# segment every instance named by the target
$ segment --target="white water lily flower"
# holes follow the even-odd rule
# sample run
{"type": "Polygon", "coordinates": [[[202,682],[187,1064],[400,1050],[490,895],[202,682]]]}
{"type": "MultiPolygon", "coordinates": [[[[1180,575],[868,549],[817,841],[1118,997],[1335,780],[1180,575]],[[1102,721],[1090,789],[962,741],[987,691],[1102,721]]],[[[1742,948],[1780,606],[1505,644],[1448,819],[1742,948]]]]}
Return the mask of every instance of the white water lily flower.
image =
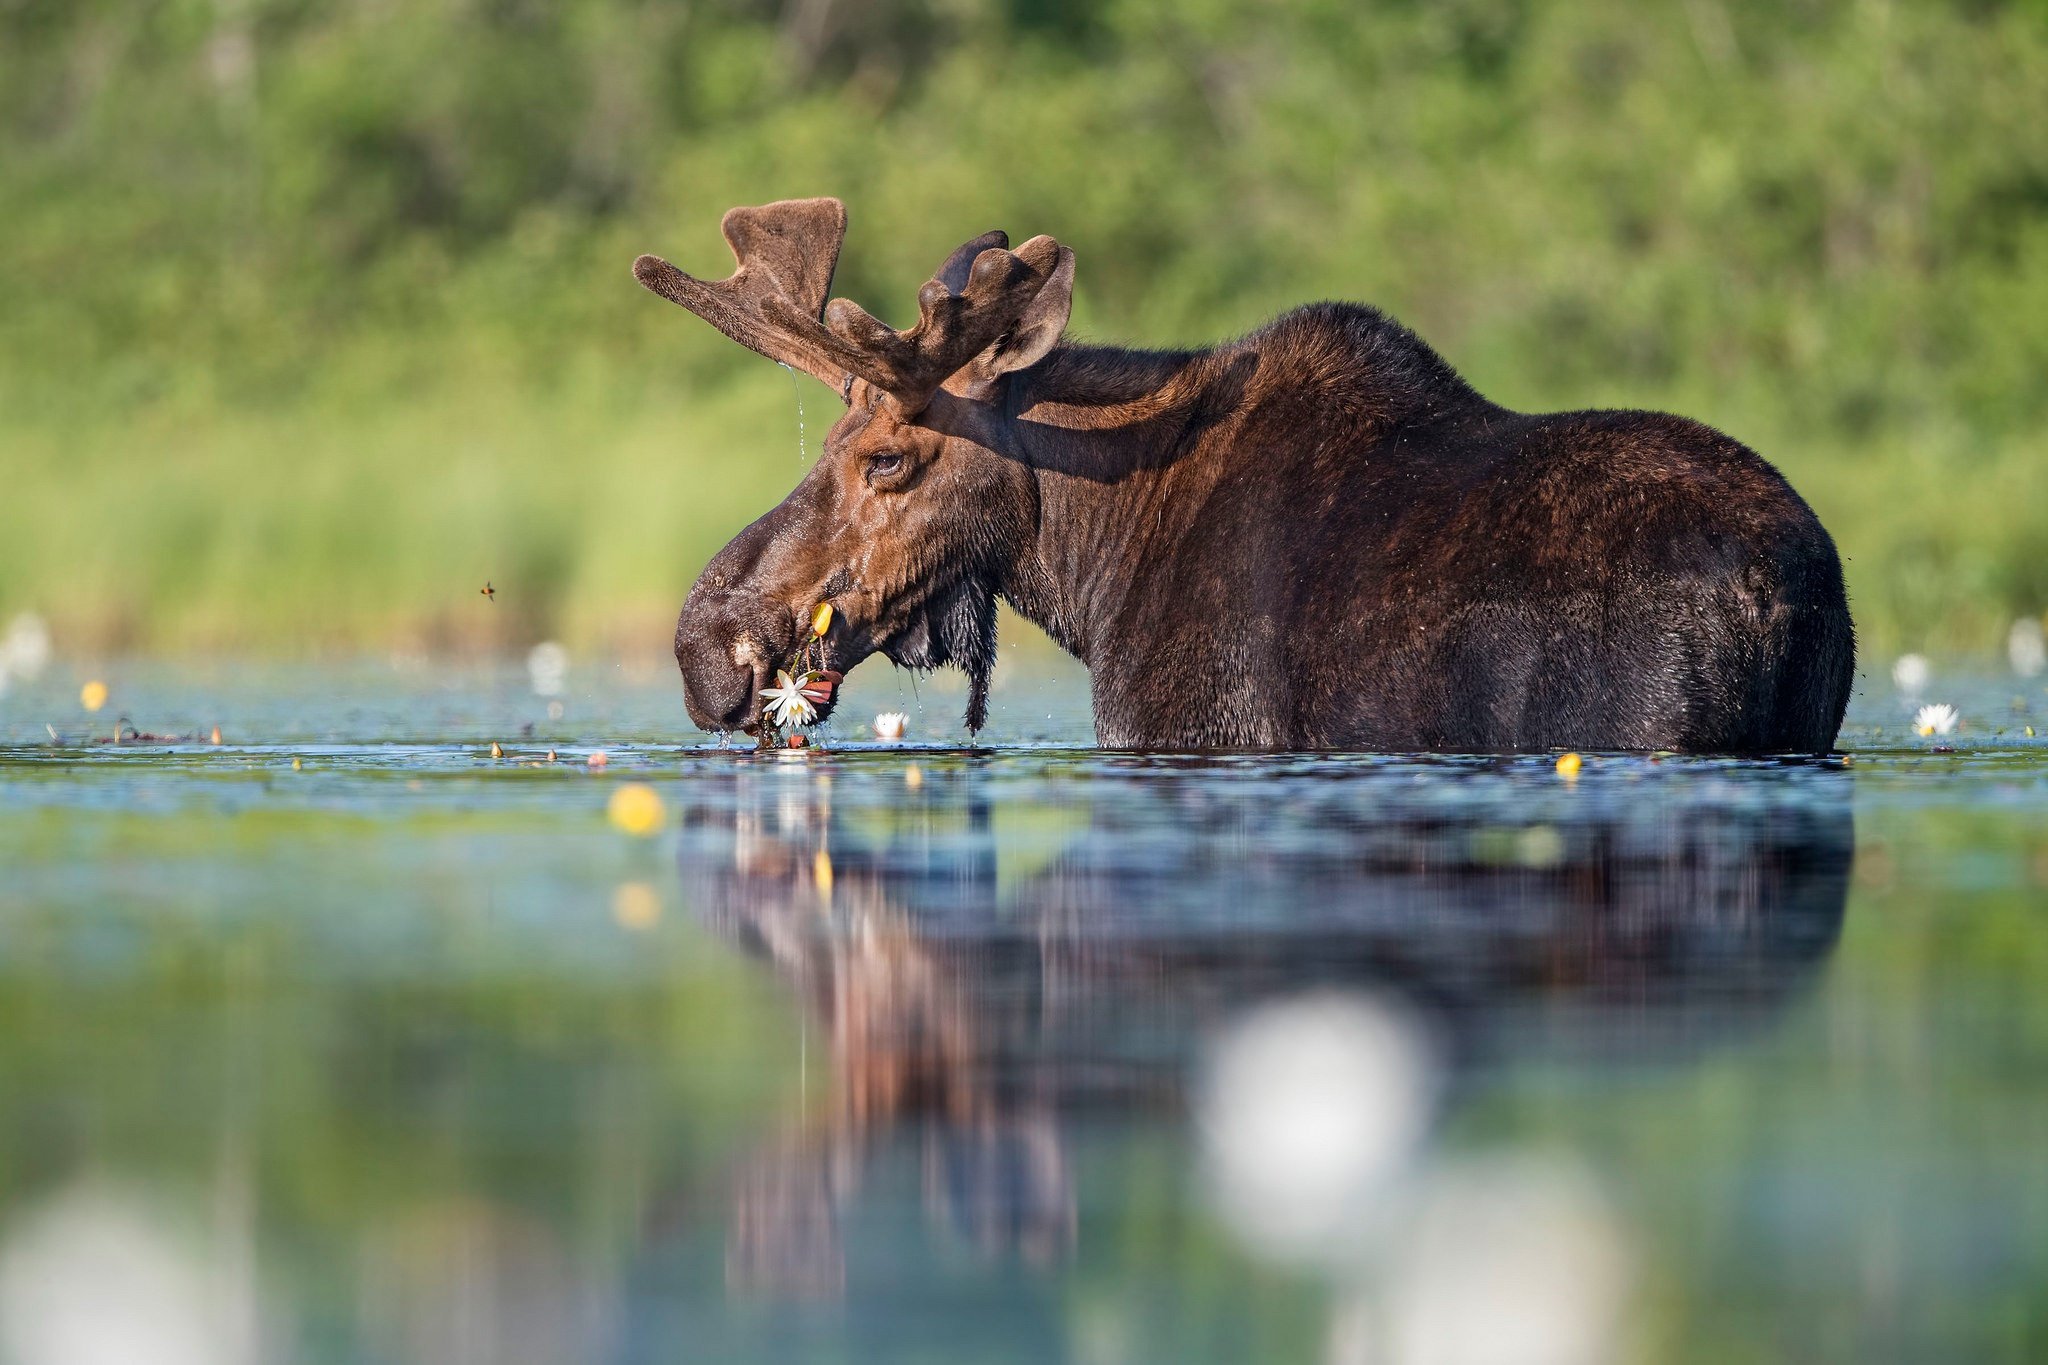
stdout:
{"type": "Polygon", "coordinates": [[[809,724],[817,715],[816,706],[802,693],[802,679],[792,679],[788,672],[779,669],[776,674],[776,686],[764,690],[759,694],[767,704],[766,709],[769,719],[778,726],[809,724]]]}
{"type": "Polygon", "coordinates": [[[528,653],[527,662],[532,689],[537,696],[557,697],[565,690],[566,672],[569,665],[569,656],[564,646],[554,641],[545,641],[535,645],[528,653]]]}
{"type": "Polygon", "coordinates": [[[899,712],[886,712],[876,715],[873,724],[874,732],[879,740],[892,742],[902,740],[907,727],[907,715],[899,712]]]}
{"type": "Polygon", "coordinates": [[[1931,669],[1929,662],[1924,656],[1916,653],[1909,653],[1899,657],[1894,663],[1891,676],[1898,690],[1910,696],[1921,693],[1930,681],[1931,669]]]}
{"type": "Polygon", "coordinates": [[[1950,705],[1944,703],[1924,706],[1917,711],[1913,722],[1916,732],[1922,736],[1947,735],[1954,730],[1960,719],[1959,713],[1950,705]]]}
{"type": "Polygon", "coordinates": [[[2039,619],[2023,617],[2014,621],[2008,634],[2008,654],[2013,671],[2023,677],[2031,677],[2041,673],[2048,664],[2048,635],[2039,619]]]}
{"type": "Polygon", "coordinates": [[[51,641],[47,627],[41,618],[32,613],[22,613],[14,618],[0,640],[0,675],[10,674],[31,681],[39,676],[51,658],[51,641]]]}

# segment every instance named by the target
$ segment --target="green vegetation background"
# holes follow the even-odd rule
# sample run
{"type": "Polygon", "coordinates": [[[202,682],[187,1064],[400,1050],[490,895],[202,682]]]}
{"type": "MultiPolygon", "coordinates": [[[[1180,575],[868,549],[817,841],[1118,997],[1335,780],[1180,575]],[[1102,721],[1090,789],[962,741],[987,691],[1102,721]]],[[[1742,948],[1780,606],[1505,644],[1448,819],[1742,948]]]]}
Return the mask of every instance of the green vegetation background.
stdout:
{"type": "Polygon", "coordinates": [[[1866,648],[1989,649],[2014,616],[2048,606],[2048,4],[1621,0],[1274,0],[785,0],[0,0],[0,611],[41,610],[65,640],[90,648],[304,650],[518,643],[547,634],[656,650],[697,566],[798,477],[797,393],[812,451],[838,405],[635,287],[627,265],[643,249],[724,274],[717,219],[728,205],[831,192],[853,215],[838,288],[898,323],[943,253],[988,226],[1054,234],[1077,249],[1080,334],[1171,345],[1229,335],[1318,296],[1372,300],[1414,326],[1493,398],[1526,409],[1625,404],[1685,410],[1763,449],[1816,506],[1843,546],[1866,648]]]}

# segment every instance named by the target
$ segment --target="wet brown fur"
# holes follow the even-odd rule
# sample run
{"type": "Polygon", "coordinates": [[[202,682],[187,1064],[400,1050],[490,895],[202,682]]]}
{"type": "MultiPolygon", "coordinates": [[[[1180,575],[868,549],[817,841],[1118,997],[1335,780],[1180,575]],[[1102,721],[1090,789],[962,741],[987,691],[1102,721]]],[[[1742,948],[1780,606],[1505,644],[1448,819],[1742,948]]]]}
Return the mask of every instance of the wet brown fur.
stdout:
{"type": "Polygon", "coordinates": [[[879,650],[912,667],[961,664],[972,679],[969,726],[981,723],[999,596],[1090,667],[1099,742],[1109,747],[1510,751],[1561,747],[1742,753],[1827,751],[1840,728],[1853,668],[1853,634],[1835,546],[1810,509],[1766,461],[1736,441],[1690,419],[1648,412],[1515,413],[1484,400],[1420,339],[1370,307],[1326,302],[1299,309],[1241,340],[1202,351],[1148,352],[1050,341],[1005,366],[971,365],[909,402],[862,379],[847,380],[849,408],[800,486],[709,564],[678,620],[677,653],[693,718],[713,729],[745,723],[758,687],[819,599],[838,607],[826,657],[840,670],[879,650]]]}

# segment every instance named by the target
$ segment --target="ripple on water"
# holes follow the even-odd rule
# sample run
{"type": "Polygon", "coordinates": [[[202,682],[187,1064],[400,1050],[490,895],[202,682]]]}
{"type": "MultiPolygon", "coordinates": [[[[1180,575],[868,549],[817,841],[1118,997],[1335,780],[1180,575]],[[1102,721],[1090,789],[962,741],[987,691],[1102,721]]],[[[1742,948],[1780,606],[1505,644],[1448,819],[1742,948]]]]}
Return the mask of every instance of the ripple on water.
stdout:
{"type": "MultiPolygon", "coordinates": [[[[1082,1351],[1191,1360],[1430,1354],[1510,1304],[1520,1335],[1589,1359],[1655,1339],[1658,1359],[1725,1359],[1754,1337],[1790,1354],[1998,1359],[1997,1334],[2048,1279],[2048,1181],[2038,1160],[2048,973],[2048,748],[1985,723],[2002,683],[1959,698],[1966,726],[1948,753],[1898,730],[1889,700],[1859,701],[1845,763],[1590,755],[1572,782],[1546,756],[1136,755],[1087,749],[1085,694],[1018,691],[981,748],[855,744],[767,757],[681,738],[672,688],[586,687],[551,721],[518,669],[258,677],[113,670],[114,705],[158,733],[223,732],[224,744],[95,745],[66,679],[10,692],[0,727],[0,1146],[17,1175],[0,1195],[0,1289],[15,1333],[149,1322],[147,1283],[96,1285],[93,1321],[50,1318],[78,1264],[121,1266],[240,1307],[244,1342],[318,1335],[329,1359],[449,1358],[447,1342],[534,1343],[556,1358],[608,1358],[627,1340],[650,1355],[1055,1358],[1082,1351]],[[606,818],[626,782],[666,821],[650,838],[606,818]]],[[[229,1330],[189,1311],[157,1332],[229,1330]]]]}

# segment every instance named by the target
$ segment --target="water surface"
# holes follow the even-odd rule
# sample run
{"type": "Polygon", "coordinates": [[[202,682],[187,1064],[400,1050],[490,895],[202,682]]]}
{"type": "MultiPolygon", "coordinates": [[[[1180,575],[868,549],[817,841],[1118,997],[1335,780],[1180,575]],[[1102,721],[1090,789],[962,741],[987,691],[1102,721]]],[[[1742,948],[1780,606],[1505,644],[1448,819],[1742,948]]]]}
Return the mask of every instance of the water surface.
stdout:
{"type": "Polygon", "coordinates": [[[518,669],[367,665],[341,670],[124,667],[104,713],[81,713],[72,676],[0,696],[0,1361],[1262,1360],[2030,1360],[2048,1353],[2048,752],[2023,733],[2048,707],[2037,679],[1936,683],[1968,723],[1940,745],[1905,730],[1906,701],[1875,685],[1858,697],[1842,758],[1795,763],[1596,756],[1569,782],[1543,757],[1148,757],[1094,752],[1073,674],[1006,673],[983,748],[948,746],[959,694],[864,671],[843,715],[902,704],[924,744],[879,749],[841,733],[823,754],[766,757],[696,745],[667,677],[585,669],[552,715],[518,669]],[[651,785],[663,819],[643,838],[606,819],[625,783],[651,785]],[[103,745],[118,716],[189,743],[103,745]]]}

